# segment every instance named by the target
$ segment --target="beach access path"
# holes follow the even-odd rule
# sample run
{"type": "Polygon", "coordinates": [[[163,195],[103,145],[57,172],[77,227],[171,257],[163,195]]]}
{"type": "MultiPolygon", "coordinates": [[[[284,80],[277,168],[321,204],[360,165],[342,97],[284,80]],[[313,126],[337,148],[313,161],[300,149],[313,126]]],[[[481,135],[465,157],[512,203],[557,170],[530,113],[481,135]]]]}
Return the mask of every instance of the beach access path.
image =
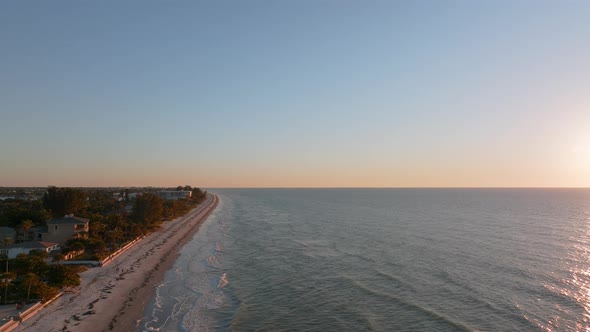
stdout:
{"type": "Polygon", "coordinates": [[[41,332],[56,331],[135,331],[139,329],[137,325],[152,297],[156,286],[162,281],[165,273],[171,268],[177,257],[181,247],[189,241],[202,223],[218,204],[220,198],[210,193],[207,199],[197,207],[184,216],[163,224],[159,230],[150,234],[103,267],[91,268],[81,274],[81,285],[57,299],[33,317],[24,322],[12,331],[37,331],[41,332]]]}

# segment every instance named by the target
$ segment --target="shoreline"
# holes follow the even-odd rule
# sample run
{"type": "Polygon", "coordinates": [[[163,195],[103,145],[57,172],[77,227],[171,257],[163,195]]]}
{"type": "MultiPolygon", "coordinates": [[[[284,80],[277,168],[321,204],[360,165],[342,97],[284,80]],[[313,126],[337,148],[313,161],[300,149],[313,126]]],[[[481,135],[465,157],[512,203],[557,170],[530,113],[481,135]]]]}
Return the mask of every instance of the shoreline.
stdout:
{"type": "Polygon", "coordinates": [[[157,286],[162,282],[166,273],[174,264],[182,247],[191,240],[202,224],[218,205],[219,197],[211,193],[209,198],[202,204],[185,215],[162,225],[161,229],[147,236],[125,252],[115,258],[106,266],[99,268],[92,268],[80,274],[82,281],[81,285],[74,289],[75,294],[65,294],[50,304],[39,313],[22,324],[14,331],[136,331],[144,318],[143,313],[150,302],[157,286]]]}

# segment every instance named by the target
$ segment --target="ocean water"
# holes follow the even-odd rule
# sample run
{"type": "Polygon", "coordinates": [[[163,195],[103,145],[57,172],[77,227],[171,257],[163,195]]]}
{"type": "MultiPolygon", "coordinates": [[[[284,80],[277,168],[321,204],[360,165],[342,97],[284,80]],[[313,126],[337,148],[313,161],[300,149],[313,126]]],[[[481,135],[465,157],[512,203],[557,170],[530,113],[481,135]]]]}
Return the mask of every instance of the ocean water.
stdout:
{"type": "Polygon", "coordinates": [[[590,331],[590,190],[576,189],[215,189],[222,203],[181,253],[147,310],[140,330],[181,331],[517,331],[590,331]]]}

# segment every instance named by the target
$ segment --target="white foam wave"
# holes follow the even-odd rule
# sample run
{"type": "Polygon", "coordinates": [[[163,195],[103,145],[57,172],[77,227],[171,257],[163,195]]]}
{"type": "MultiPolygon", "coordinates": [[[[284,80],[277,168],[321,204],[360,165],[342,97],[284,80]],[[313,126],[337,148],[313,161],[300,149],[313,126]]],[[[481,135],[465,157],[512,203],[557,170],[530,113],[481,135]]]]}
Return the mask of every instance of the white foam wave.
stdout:
{"type": "Polygon", "coordinates": [[[218,252],[223,252],[223,246],[221,242],[217,241],[215,245],[215,250],[218,252]]]}
{"type": "Polygon", "coordinates": [[[212,267],[216,268],[220,268],[222,267],[216,255],[212,255],[207,258],[207,264],[212,267]]]}
{"type": "Polygon", "coordinates": [[[224,288],[228,283],[229,282],[227,278],[227,273],[223,273],[221,277],[220,278],[218,285],[218,288],[224,288]]]}

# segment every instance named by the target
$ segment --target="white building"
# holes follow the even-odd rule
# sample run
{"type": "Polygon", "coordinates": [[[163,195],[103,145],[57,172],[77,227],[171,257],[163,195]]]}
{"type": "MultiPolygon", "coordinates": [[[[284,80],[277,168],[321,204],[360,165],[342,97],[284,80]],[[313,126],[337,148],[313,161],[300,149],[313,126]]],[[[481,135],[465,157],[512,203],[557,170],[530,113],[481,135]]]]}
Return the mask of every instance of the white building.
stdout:
{"type": "Polygon", "coordinates": [[[182,191],[176,190],[178,191],[159,191],[158,194],[161,198],[169,200],[182,199],[186,199],[191,197],[192,195],[192,191],[182,191]]]}
{"type": "Polygon", "coordinates": [[[30,254],[30,252],[36,250],[40,251],[44,251],[48,253],[55,250],[59,250],[59,243],[49,242],[35,241],[30,242],[25,242],[12,245],[7,248],[0,249],[0,254],[7,254],[8,258],[13,259],[17,257],[17,255],[22,253],[26,254],[30,254]]]}

